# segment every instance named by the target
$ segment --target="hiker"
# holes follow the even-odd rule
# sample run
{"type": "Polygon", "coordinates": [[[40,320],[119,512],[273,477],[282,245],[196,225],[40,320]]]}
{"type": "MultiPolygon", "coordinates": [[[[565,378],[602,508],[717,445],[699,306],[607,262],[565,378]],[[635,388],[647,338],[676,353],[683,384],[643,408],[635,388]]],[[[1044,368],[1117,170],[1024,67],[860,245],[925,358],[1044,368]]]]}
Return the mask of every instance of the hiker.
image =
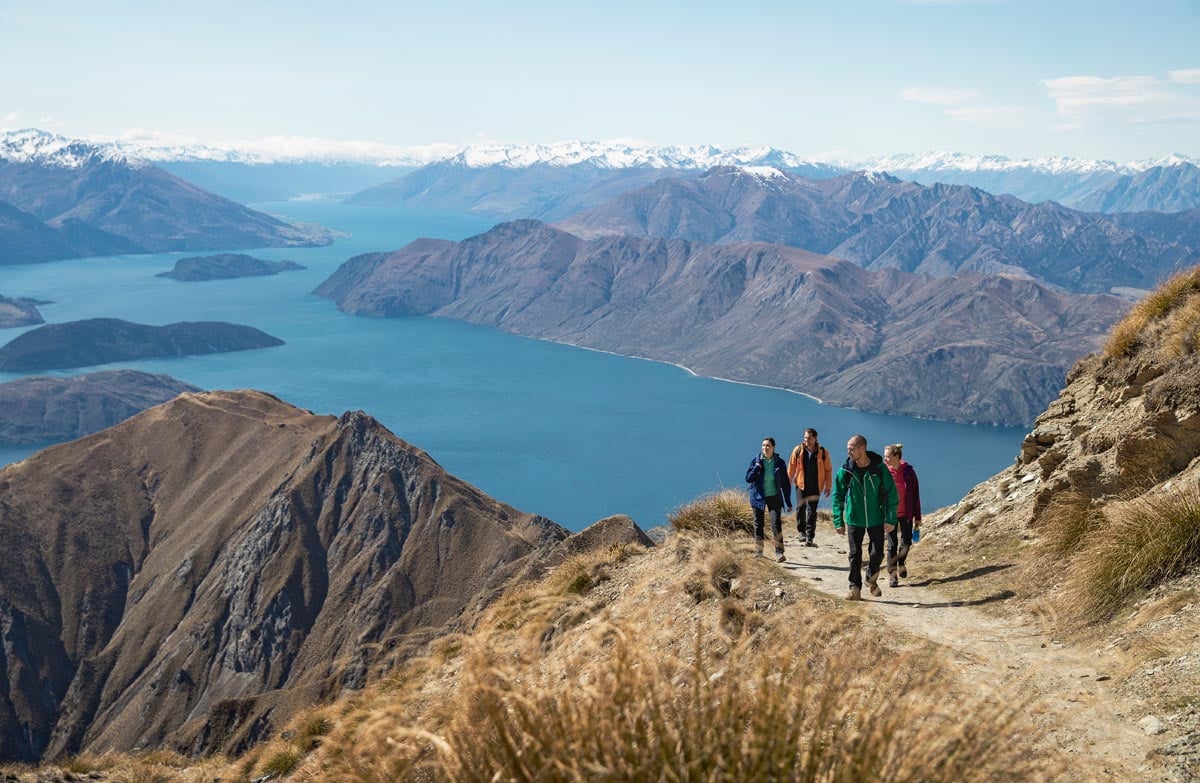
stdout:
{"type": "Polygon", "coordinates": [[[796,524],[799,537],[807,547],[816,547],[815,536],[818,503],[821,492],[829,498],[832,487],[832,467],[828,451],[818,443],[818,432],[812,428],[806,428],[802,443],[796,446],[790,456],[788,468],[789,477],[797,489],[796,524]],[[805,515],[802,522],[802,510],[805,515]]]}
{"type": "Polygon", "coordinates": [[[775,441],[773,437],[767,437],[762,441],[760,454],[752,460],[746,474],[746,482],[751,485],[749,491],[755,522],[756,556],[762,556],[764,543],[764,513],[769,512],[771,521],[777,562],[785,562],[784,549],[781,521],[781,508],[785,506],[790,511],[792,507],[790,482],[785,461],[775,453],[775,441]]]}
{"type": "Polygon", "coordinates": [[[872,596],[881,596],[882,592],[877,583],[883,556],[883,535],[894,531],[898,498],[895,483],[889,471],[885,469],[882,457],[876,452],[868,451],[866,437],[856,433],[847,443],[847,460],[835,476],[832,503],[833,524],[838,533],[847,536],[849,556],[849,583],[848,600],[861,600],[862,576],[862,546],[864,535],[869,539],[869,553],[867,581],[872,596]]]}
{"type": "Polygon", "coordinates": [[[912,545],[912,534],[914,529],[920,529],[921,511],[918,478],[912,466],[902,459],[902,444],[897,443],[884,447],[884,461],[887,466],[897,488],[898,502],[896,509],[896,517],[897,527],[888,533],[887,558],[890,587],[899,587],[899,578],[907,578],[906,559],[912,545]]]}

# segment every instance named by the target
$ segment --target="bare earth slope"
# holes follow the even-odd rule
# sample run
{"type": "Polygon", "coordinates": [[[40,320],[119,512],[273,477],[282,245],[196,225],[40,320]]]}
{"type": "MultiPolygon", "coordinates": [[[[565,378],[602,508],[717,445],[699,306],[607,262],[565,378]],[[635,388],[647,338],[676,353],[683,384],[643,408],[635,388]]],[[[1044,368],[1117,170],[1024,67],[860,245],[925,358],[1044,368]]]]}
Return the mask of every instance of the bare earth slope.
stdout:
{"type": "Polygon", "coordinates": [[[45,450],[0,472],[0,623],[6,639],[0,654],[0,743],[7,759],[37,759],[79,751],[167,746],[188,752],[243,748],[286,720],[297,708],[330,697],[344,687],[357,687],[423,637],[457,628],[568,533],[545,518],[518,512],[444,472],[427,454],[403,442],[361,412],[335,417],[312,415],[261,392],[189,393],[90,437],[45,450]]]}

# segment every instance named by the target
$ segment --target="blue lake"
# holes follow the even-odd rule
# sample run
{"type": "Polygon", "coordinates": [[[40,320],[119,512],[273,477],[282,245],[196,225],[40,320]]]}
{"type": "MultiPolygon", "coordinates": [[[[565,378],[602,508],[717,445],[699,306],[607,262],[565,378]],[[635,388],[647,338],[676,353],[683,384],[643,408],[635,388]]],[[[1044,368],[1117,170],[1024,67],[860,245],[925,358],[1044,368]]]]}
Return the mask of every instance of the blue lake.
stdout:
{"type": "MultiPolygon", "coordinates": [[[[129,256],[0,267],[0,295],[54,300],[40,309],[49,323],[104,316],[155,324],[187,320],[219,320],[255,326],[286,341],[284,347],[208,356],[131,362],[62,372],[69,375],[121,366],[164,373],[205,388],[257,388],[322,414],[362,408],[404,439],[430,452],[446,468],[520,510],[541,513],[574,530],[613,513],[628,513],[646,529],[664,522],[671,509],[711,489],[744,486],[744,471],[763,436],[773,435],[786,455],[810,425],[840,464],[848,436],[861,431],[875,450],[898,440],[921,477],[922,501],[928,509],[954,502],[976,483],[1008,465],[1019,450],[1022,430],[966,426],[825,407],[799,394],[696,377],[677,367],[528,339],[462,323],[427,318],[379,319],[350,316],[309,293],[344,261],[357,253],[396,249],[422,235],[458,240],[491,227],[478,217],[351,207],[328,201],[297,201],[256,206],[293,220],[315,222],[348,234],[326,248],[251,251],[258,257],[295,260],[309,269],[268,277],[187,284],[154,276],[188,253],[129,256]]],[[[0,447],[2,465],[28,456],[36,447],[0,447]]],[[[6,342],[24,329],[0,332],[6,342]]],[[[0,372],[0,382],[21,376],[0,372]]]]}

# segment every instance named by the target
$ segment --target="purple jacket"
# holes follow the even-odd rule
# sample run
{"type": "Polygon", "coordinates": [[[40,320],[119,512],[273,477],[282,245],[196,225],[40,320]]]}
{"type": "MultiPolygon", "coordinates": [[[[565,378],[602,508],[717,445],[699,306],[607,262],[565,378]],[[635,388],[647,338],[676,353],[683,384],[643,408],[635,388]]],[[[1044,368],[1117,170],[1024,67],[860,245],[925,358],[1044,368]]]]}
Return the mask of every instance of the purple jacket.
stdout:
{"type": "Polygon", "coordinates": [[[903,477],[905,489],[905,503],[906,517],[911,520],[920,520],[922,517],[919,490],[919,483],[915,471],[909,463],[901,460],[900,471],[903,477]]]}

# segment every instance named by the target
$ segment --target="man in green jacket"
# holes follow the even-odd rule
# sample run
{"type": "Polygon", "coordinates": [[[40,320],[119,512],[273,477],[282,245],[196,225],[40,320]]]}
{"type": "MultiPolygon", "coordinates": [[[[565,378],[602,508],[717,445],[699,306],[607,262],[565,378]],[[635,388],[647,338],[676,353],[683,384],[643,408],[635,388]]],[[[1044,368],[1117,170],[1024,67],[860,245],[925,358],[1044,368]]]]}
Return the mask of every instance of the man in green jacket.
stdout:
{"type": "Polygon", "coordinates": [[[884,536],[895,528],[898,494],[893,478],[884,465],[881,455],[867,449],[867,439],[861,435],[854,435],[847,443],[848,458],[835,477],[832,504],[833,523],[837,532],[844,535],[848,526],[850,533],[847,537],[850,570],[848,600],[861,600],[862,579],[861,572],[863,535],[869,539],[869,554],[867,580],[872,596],[881,596],[882,592],[877,583],[882,560],[884,536]]]}

